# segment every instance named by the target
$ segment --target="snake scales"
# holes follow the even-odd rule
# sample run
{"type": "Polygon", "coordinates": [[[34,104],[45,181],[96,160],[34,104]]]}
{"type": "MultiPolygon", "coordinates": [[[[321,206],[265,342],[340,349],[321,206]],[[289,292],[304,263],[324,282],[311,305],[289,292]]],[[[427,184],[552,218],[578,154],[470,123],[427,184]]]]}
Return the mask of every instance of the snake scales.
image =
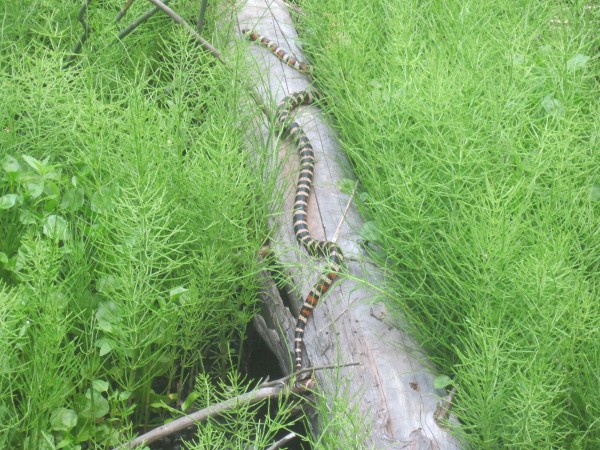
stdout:
{"type": "MultiPolygon", "coordinates": [[[[297,240],[312,257],[325,257],[329,259],[329,265],[319,278],[305,299],[297,319],[294,342],[294,369],[298,372],[302,367],[302,360],[305,328],[311,315],[319,300],[329,289],[338,278],[344,262],[343,252],[334,242],[318,240],[312,237],[308,228],[308,202],[310,195],[315,171],[313,147],[302,128],[296,121],[290,120],[290,113],[299,106],[312,103],[316,96],[310,91],[303,91],[290,94],[281,101],[277,109],[275,122],[278,131],[290,136],[296,146],[300,159],[300,166],[297,180],[293,212],[293,228],[297,240]]],[[[269,39],[250,30],[242,30],[243,34],[250,40],[268,49],[283,62],[302,73],[312,74],[312,67],[296,59],[269,39]]]]}

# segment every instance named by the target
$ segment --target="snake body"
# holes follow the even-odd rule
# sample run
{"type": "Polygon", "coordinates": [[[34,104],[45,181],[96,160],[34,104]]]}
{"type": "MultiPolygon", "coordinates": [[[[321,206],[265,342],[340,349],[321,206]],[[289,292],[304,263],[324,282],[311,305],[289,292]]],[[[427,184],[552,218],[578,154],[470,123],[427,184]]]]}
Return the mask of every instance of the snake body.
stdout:
{"type": "MultiPolygon", "coordinates": [[[[344,262],[343,252],[334,242],[318,240],[312,237],[308,228],[308,202],[311,192],[315,169],[313,148],[301,125],[289,118],[292,111],[300,106],[312,103],[315,99],[315,94],[307,90],[290,94],[281,101],[277,109],[276,118],[276,126],[282,133],[290,136],[296,146],[300,160],[300,165],[296,189],[293,211],[293,228],[297,240],[312,257],[325,257],[329,259],[329,265],[319,278],[307,296],[300,310],[295,328],[294,345],[294,369],[298,372],[302,367],[302,359],[305,328],[311,315],[319,300],[329,289],[338,278],[344,262]]],[[[242,33],[250,40],[268,49],[283,62],[302,73],[308,74],[312,73],[312,67],[294,58],[272,41],[265,37],[249,30],[243,30],[242,33]]]]}
{"type": "Polygon", "coordinates": [[[299,61],[283,49],[278,46],[277,44],[266,37],[247,29],[242,30],[242,34],[246,36],[246,38],[270,50],[276,57],[289,66],[304,74],[312,74],[312,66],[299,61]]]}

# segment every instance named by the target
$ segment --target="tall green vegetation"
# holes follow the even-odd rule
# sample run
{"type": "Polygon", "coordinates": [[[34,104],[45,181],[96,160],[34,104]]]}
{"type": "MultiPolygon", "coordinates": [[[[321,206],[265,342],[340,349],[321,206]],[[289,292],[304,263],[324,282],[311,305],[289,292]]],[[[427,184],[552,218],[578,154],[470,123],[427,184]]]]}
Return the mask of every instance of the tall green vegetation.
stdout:
{"type": "MultiPolygon", "coordinates": [[[[116,42],[117,27],[112,22],[123,1],[92,3],[86,16],[93,31],[71,69],[60,69],[82,30],[77,18],[81,2],[24,1],[2,4],[3,22],[0,32],[0,320],[0,448],[76,448],[85,443],[102,447],[116,445],[142,426],[160,422],[164,404],[175,406],[178,397],[193,389],[197,373],[220,377],[237,368],[245,327],[254,311],[256,261],[264,218],[255,168],[249,167],[243,131],[251,117],[238,108],[241,87],[234,75],[215,64],[164,16],[157,16],[122,42],[116,42]]],[[[137,2],[131,16],[148,7],[145,2],[137,2]]]]}
{"type": "Polygon", "coordinates": [[[598,59],[600,10],[590,2],[468,1],[303,1],[302,35],[334,123],[363,187],[363,211],[376,225],[377,233],[368,233],[393,275],[389,285],[389,299],[410,317],[413,331],[457,388],[454,411],[461,423],[459,432],[476,448],[597,448],[600,444],[600,403],[597,391],[600,369],[600,159],[600,109],[598,99],[598,59]]]}

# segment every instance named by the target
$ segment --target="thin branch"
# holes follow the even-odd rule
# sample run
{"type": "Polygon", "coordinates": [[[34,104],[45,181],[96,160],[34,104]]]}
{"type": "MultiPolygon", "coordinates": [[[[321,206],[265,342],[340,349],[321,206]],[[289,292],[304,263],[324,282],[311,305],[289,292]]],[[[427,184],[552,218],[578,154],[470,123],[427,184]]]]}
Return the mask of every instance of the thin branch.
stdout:
{"type": "Polygon", "coordinates": [[[339,222],[333,237],[331,241],[335,243],[336,242],[339,235],[342,224],[344,221],[355,194],[359,181],[357,180],[355,184],[353,189],[342,216],[339,222]]]}
{"type": "Polygon", "coordinates": [[[170,8],[166,4],[159,0],[148,0],[157,7],[170,17],[177,23],[182,26],[191,34],[197,39],[200,44],[205,50],[209,52],[218,60],[225,65],[226,63],[220,52],[207,41],[198,34],[196,30],[192,27],[182,18],[170,8]]]}
{"type": "Polygon", "coordinates": [[[86,16],[88,8],[91,3],[91,0],[86,0],[82,5],[79,14],[78,19],[82,26],[83,31],[78,40],[71,53],[67,58],[62,68],[64,70],[70,67],[81,50],[82,47],[89,35],[90,31],[90,27],[87,21],[86,16]]]}
{"type": "MultiPolygon", "coordinates": [[[[283,384],[282,385],[262,388],[231,398],[223,402],[213,405],[180,418],[161,426],[131,440],[126,446],[126,448],[135,448],[142,445],[147,445],[167,436],[181,431],[200,422],[204,421],[211,417],[217,416],[222,414],[226,411],[236,408],[241,404],[251,404],[259,402],[266,399],[277,398],[283,390],[288,388],[283,384]]],[[[298,394],[302,394],[306,389],[300,386],[294,386],[289,388],[291,392],[298,394]]]]}
{"type": "MultiPolygon", "coordinates": [[[[139,26],[147,21],[151,17],[161,9],[155,6],[146,12],[139,16],[129,25],[120,32],[117,39],[123,39],[133,31],[139,26]]],[[[163,0],[165,5],[171,1],[169,0],[163,0]]]]}
{"type": "Polygon", "coordinates": [[[278,2],[279,3],[285,7],[291,10],[295,13],[300,16],[303,16],[304,14],[300,8],[296,5],[286,1],[282,0],[277,0],[278,2]]]}
{"type": "Polygon", "coordinates": [[[449,394],[441,399],[441,401],[438,405],[434,413],[434,419],[438,425],[443,426],[446,424],[444,422],[448,420],[453,405],[453,401],[457,391],[456,386],[453,387],[449,394]]]}
{"type": "Polygon", "coordinates": [[[292,378],[301,375],[305,373],[317,371],[322,370],[326,370],[339,368],[355,366],[361,365],[361,362],[351,362],[353,363],[327,365],[323,366],[310,367],[304,368],[279,379],[268,382],[266,381],[259,386],[260,388],[281,385],[283,385],[292,378]]]}
{"type": "MultiPolygon", "coordinates": [[[[219,51],[197,33],[195,29],[188,24],[184,19],[167,6],[161,0],[147,0],[163,11],[177,23],[184,27],[198,42],[201,46],[203,48],[214,56],[221,63],[230,70],[233,70],[224,59],[219,51]]],[[[259,96],[255,90],[251,88],[249,92],[255,103],[259,106],[269,122],[273,122],[274,118],[273,114],[259,96]]]]}
{"type": "Polygon", "coordinates": [[[279,449],[284,445],[290,442],[296,438],[296,434],[292,432],[282,438],[266,449],[267,450],[275,450],[279,449]]]}
{"type": "Polygon", "coordinates": [[[201,0],[200,8],[199,12],[199,16],[197,20],[197,26],[198,34],[200,35],[202,34],[205,22],[205,18],[208,1],[209,0],[201,0]]]}
{"type": "Polygon", "coordinates": [[[115,23],[118,23],[127,12],[135,0],[127,0],[127,1],[118,13],[115,19],[115,23]]]}
{"type": "Polygon", "coordinates": [[[242,404],[251,404],[259,402],[266,399],[277,398],[285,389],[289,392],[298,395],[302,395],[308,391],[307,385],[296,385],[288,387],[286,383],[289,379],[299,374],[306,372],[350,366],[360,365],[360,363],[350,363],[345,365],[333,365],[307,368],[290,375],[274,381],[262,384],[256,389],[252,391],[226,400],[220,403],[212,405],[188,415],[182,417],[139,436],[125,444],[125,448],[135,448],[142,445],[147,445],[167,436],[181,431],[200,422],[204,421],[211,417],[217,416],[242,404]]]}

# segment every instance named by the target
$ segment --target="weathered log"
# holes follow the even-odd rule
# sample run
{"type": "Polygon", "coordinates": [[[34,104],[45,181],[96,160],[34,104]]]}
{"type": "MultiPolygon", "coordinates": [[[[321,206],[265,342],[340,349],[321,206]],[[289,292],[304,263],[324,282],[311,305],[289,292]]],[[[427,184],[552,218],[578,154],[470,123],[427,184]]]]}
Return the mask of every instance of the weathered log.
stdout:
{"type": "MultiPolygon", "coordinates": [[[[324,365],[360,362],[360,366],[342,368],[338,371],[326,371],[314,374],[318,387],[326,398],[331,399],[341,391],[338,383],[345,383],[343,390],[367,424],[363,442],[366,448],[459,449],[459,442],[434,420],[434,415],[446,392],[433,388],[434,369],[416,343],[398,327],[397,317],[391,324],[384,303],[376,300],[382,291],[376,287],[385,282],[382,271],[369,261],[358,244],[358,231],[363,223],[354,207],[350,208],[341,226],[338,243],[346,256],[348,272],[319,304],[307,326],[305,336],[305,365],[324,365]]],[[[286,305],[267,272],[263,274],[264,290],[264,307],[255,320],[256,328],[275,354],[284,372],[289,373],[292,367],[291,349],[296,318],[303,299],[317,279],[325,262],[316,263],[303,252],[296,243],[291,221],[296,172],[298,167],[295,147],[284,140],[272,143],[272,133],[264,128],[256,133],[265,143],[273,145],[280,162],[272,167],[279,171],[280,191],[276,194],[271,208],[272,250],[281,267],[288,271],[293,287],[287,294],[293,300],[286,305]]],[[[315,149],[316,167],[313,193],[309,202],[309,226],[314,238],[331,240],[342,218],[348,198],[338,187],[342,179],[353,178],[347,162],[337,143],[335,135],[325,122],[317,106],[311,105],[296,113],[296,119],[303,127],[315,149]]],[[[255,87],[266,104],[276,103],[290,93],[305,90],[309,85],[308,79],[282,63],[265,49],[248,43],[248,60],[251,67],[256,68],[255,87]]],[[[249,28],[267,36],[304,61],[301,52],[295,44],[296,34],[287,10],[277,1],[251,0],[238,7],[238,30],[249,28]]]]}

